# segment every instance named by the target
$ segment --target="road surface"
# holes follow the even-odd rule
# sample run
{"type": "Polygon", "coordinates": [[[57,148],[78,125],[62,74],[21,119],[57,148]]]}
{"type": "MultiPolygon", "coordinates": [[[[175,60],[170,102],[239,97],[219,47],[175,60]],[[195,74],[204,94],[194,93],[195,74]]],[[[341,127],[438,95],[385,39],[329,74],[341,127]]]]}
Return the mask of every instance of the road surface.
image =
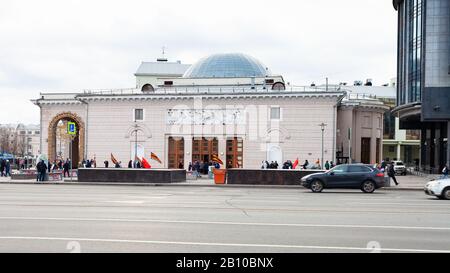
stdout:
{"type": "Polygon", "coordinates": [[[304,189],[186,187],[59,185],[17,185],[5,184],[0,186],[0,252],[247,252],[445,252],[450,252],[450,202],[426,196],[421,191],[378,191],[373,194],[365,194],[357,190],[326,190],[318,195],[304,189]]]}

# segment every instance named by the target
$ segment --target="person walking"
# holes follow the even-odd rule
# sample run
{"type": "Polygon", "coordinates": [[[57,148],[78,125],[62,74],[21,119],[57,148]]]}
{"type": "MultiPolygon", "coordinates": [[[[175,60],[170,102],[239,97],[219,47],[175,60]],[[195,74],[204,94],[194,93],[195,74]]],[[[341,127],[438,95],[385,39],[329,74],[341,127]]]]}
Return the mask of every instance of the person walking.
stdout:
{"type": "Polygon", "coordinates": [[[394,164],[392,163],[387,166],[388,168],[388,176],[393,179],[396,185],[399,185],[395,176],[395,173],[394,164]]]}
{"type": "Polygon", "coordinates": [[[188,169],[188,171],[192,171],[193,167],[192,162],[189,162],[188,169]]]}
{"type": "Polygon", "coordinates": [[[328,170],[330,170],[330,165],[329,161],[326,161],[325,165],[325,169],[328,170]]]}
{"type": "Polygon", "coordinates": [[[41,160],[38,164],[38,167],[39,177],[38,181],[45,181],[46,173],[46,172],[48,168],[46,163],[45,165],[45,162],[41,160]]]}
{"type": "Polygon", "coordinates": [[[128,168],[133,168],[133,162],[131,159],[128,163],[128,168]]]}
{"type": "Polygon", "coordinates": [[[0,174],[2,178],[4,175],[5,167],[5,163],[6,163],[4,159],[0,159],[0,174]]]}
{"type": "Polygon", "coordinates": [[[442,178],[440,179],[448,179],[449,171],[448,167],[446,166],[448,165],[445,165],[442,171],[442,178]]]}
{"type": "Polygon", "coordinates": [[[70,165],[69,167],[69,163],[67,160],[63,165],[63,176],[66,177],[66,172],[68,176],[69,178],[70,176],[69,169],[70,165]]]}
{"type": "Polygon", "coordinates": [[[108,160],[105,160],[104,163],[105,168],[108,168],[109,162],[108,160]]]}
{"type": "Polygon", "coordinates": [[[305,160],[304,164],[302,165],[303,169],[307,169],[309,164],[308,160],[305,160]]]}
{"type": "Polygon", "coordinates": [[[11,176],[10,171],[11,167],[10,162],[9,160],[6,160],[5,167],[5,177],[11,176]]]}
{"type": "Polygon", "coordinates": [[[40,175],[41,161],[39,161],[36,165],[36,173],[37,173],[36,177],[36,181],[40,181],[40,175]]]}

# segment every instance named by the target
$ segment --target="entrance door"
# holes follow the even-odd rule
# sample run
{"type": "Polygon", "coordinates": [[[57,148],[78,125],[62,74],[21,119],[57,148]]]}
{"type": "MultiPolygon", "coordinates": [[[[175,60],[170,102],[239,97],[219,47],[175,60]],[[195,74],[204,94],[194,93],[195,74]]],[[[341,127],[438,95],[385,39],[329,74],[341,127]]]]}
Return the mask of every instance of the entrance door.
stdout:
{"type": "Polygon", "coordinates": [[[273,160],[273,162],[277,162],[279,167],[282,166],[282,151],[278,144],[274,143],[268,143],[267,146],[267,159],[269,163],[270,164],[273,160]]]}
{"type": "Polygon", "coordinates": [[[226,164],[226,168],[243,168],[243,140],[244,139],[236,137],[232,139],[228,139],[226,143],[226,163],[224,162],[226,164]]]}
{"type": "Polygon", "coordinates": [[[209,162],[211,159],[213,155],[218,155],[218,139],[216,138],[207,138],[209,139],[202,137],[204,138],[193,138],[192,147],[192,164],[196,161],[202,162],[209,162]]]}
{"type": "Polygon", "coordinates": [[[181,167],[180,165],[182,165],[184,169],[184,138],[179,138],[169,137],[168,142],[169,146],[168,157],[168,165],[169,169],[177,169],[181,167]]]}
{"type": "Polygon", "coordinates": [[[368,164],[370,164],[371,150],[371,138],[361,138],[361,163],[368,164]]]}

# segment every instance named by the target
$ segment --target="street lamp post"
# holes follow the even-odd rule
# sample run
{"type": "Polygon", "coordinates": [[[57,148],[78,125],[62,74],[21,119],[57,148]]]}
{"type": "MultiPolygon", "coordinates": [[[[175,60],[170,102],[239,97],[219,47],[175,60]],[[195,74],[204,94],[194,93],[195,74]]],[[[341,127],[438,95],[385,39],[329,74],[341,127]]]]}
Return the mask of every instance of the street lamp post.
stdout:
{"type": "Polygon", "coordinates": [[[324,162],[323,164],[324,158],[324,133],[325,127],[328,125],[324,123],[322,123],[318,125],[321,127],[322,136],[322,140],[321,151],[322,151],[321,156],[321,169],[324,169],[324,162]]]}
{"type": "MultiPolygon", "coordinates": [[[[133,131],[135,134],[135,158],[131,160],[133,160],[134,163],[136,160],[137,156],[137,150],[138,134],[138,125],[136,124],[134,125],[135,129],[133,131]]],[[[133,164],[133,165],[134,166],[136,164],[133,164]]]]}

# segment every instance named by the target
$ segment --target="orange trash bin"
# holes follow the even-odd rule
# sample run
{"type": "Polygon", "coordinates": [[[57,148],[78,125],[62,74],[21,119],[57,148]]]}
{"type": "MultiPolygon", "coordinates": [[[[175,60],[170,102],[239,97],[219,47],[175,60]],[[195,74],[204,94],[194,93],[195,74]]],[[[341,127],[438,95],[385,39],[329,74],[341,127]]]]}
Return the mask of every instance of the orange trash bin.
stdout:
{"type": "Polygon", "coordinates": [[[226,170],[224,169],[215,169],[213,170],[214,176],[214,180],[215,184],[225,184],[226,178],[226,170]]]}

